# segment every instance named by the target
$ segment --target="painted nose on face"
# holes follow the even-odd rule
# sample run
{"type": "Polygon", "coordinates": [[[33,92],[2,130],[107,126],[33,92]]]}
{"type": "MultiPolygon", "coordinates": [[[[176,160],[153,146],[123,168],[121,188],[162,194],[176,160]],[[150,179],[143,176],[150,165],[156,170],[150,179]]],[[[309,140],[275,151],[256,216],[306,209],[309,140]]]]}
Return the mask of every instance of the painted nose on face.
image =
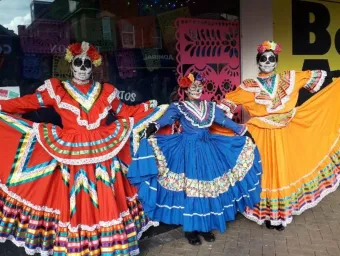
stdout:
{"type": "Polygon", "coordinates": [[[271,63],[270,62],[268,59],[266,62],[267,65],[271,63]]]}
{"type": "Polygon", "coordinates": [[[86,69],[84,65],[82,65],[80,69],[80,70],[85,71],[86,71],[86,69]]]}

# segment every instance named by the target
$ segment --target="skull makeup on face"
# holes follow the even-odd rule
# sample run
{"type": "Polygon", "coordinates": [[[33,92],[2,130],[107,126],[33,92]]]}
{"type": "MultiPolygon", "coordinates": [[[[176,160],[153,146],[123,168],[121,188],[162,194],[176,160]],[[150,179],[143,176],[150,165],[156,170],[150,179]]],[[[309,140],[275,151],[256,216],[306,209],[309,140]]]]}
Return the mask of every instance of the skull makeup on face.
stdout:
{"type": "Polygon", "coordinates": [[[91,77],[92,71],[92,62],[90,58],[86,55],[84,55],[86,54],[76,55],[72,62],[72,70],[74,78],[79,79],[77,80],[83,81],[87,80],[91,77]]]}
{"type": "Polygon", "coordinates": [[[67,47],[65,56],[65,60],[71,64],[71,70],[73,74],[73,80],[78,80],[75,82],[82,84],[88,83],[88,81],[91,76],[93,67],[99,67],[102,62],[102,58],[97,49],[92,45],[86,42],[82,42],[81,44],[79,43],[72,44],[67,47]]]}
{"type": "Polygon", "coordinates": [[[195,81],[193,82],[188,89],[185,90],[186,95],[188,96],[189,100],[196,100],[200,99],[201,96],[203,91],[203,86],[201,82],[202,81],[195,81]]]}
{"type": "Polygon", "coordinates": [[[277,65],[277,59],[275,55],[272,51],[267,51],[263,53],[262,53],[258,61],[258,66],[261,72],[266,73],[270,73],[274,71],[277,65]]]}

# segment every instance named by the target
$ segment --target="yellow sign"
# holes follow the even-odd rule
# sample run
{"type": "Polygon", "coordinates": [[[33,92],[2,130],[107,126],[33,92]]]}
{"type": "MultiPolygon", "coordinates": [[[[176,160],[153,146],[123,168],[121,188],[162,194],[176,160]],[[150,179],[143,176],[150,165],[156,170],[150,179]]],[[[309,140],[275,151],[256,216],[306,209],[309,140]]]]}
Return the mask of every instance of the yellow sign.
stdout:
{"type": "Polygon", "coordinates": [[[302,0],[298,1],[294,0],[273,0],[273,21],[274,41],[282,45],[282,51],[279,57],[278,71],[291,70],[324,69],[325,70],[330,69],[331,70],[340,69],[340,0],[325,1],[323,0],[302,0]]]}

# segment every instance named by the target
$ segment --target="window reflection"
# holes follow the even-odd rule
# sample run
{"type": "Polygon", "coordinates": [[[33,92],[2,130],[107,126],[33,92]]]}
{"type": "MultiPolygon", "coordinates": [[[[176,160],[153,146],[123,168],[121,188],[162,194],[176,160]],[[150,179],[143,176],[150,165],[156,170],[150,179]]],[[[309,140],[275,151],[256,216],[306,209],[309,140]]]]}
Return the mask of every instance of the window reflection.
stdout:
{"type": "MultiPolygon", "coordinates": [[[[103,57],[103,66],[94,70],[94,80],[111,83],[119,89],[121,99],[129,104],[135,104],[151,99],[157,99],[161,104],[176,99],[177,71],[176,27],[175,19],[185,17],[192,17],[208,19],[233,19],[238,15],[239,1],[169,0],[53,0],[48,1],[24,0],[0,0],[0,87],[19,87],[21,95],[31,93],[47,79],[53,77],[63,80],[69,79],[71,74],[69,65],[63,58],[66,48],[70,43],[85,41],[95,45],[100,51],[103,57]]],[[[58,117],[48,110],[43,110],[36,113],[29,114],[28,118],[40,121],[59,123],[58,117]]]]}

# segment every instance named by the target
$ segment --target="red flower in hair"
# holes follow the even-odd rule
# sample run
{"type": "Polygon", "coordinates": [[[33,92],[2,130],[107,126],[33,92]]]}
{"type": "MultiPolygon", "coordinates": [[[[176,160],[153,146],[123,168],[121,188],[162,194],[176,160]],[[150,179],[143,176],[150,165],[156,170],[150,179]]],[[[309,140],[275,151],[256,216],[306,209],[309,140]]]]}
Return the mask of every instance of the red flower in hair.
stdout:
{"type": "Polygon", "coordinates": [[[188,77],[183,77],[180,79],[179,86],[184,89],[185,89],[191,86],[192,82],[188,77]]]}
{"type": "Polygon", "coordinates": [[[74,43],[76,44],[71,44],[68,48],[72,54],[74,56],[78,55],[82,53],[81,44],[79,43],[74,43]]]}
{"type": "Polygon", "coordinates": [[[92,61],[99,60],[97,59],[101,58],[101,56],[98,52],[96,48],[92,45],[91,45],[87,53],[87,55],[92,61]]]}
{"type": "Polygon", "coordinates": [[[93,65],[96,67],[100,66],[102,61],[102,58],[100,54],[94,46],[89,44],[90,43],[83,42],[82,44],[78,43],[72,44],[66,49],[65,60],[70,63],[71,63],[74,57],[83,53],[87,55],[91,60],[93,65]]]}

